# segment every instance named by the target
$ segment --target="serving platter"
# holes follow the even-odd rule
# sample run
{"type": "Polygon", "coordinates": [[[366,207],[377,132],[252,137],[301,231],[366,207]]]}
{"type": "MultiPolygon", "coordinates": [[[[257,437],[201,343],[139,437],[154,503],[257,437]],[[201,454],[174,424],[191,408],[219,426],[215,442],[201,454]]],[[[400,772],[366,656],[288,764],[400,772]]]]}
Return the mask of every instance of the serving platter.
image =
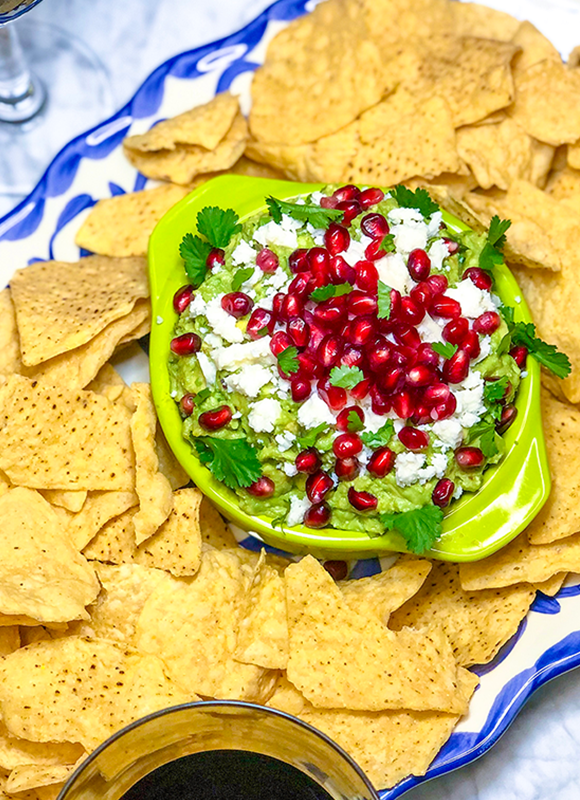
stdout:
{"type": "MultiPolygon", "coordinates": [[[[100,199],[154,185],[131,167],[122,154],[121,143],[125,135],[144,132],[158,121],[210,100],[216,92],[228,89],[240,96],[244,110],[248,109],[252,73],[263,60],[268,42],[287,22],[312,9],[313,3],[302,0],[280,0],[242,30],[226,38],[174,57],[157,68],[139,88],[131,100],[111,118],[67,144],[53,161],[32,193],[0,222],[0,278],[5,286],[14,270],[41,259],[76,260],[80,251],[74,244],[74,235],[89,210],[100,199]]],[[[573,582],[563,587],[554,599],[539,593],[527,618],[522,623],[516,635],[504,646],[493,662],[478,670],[482,682],[471,703],[469,714],[461,722],[424,777],[406,779],[397,786],[380,794],[382,800],[393,800],[417,784],[471,762],[491,747],[508,727],[531,694],[544,683],[580,664],[580,586],[573,582]]],[[[127,381],[147,379],[147,357],[144,350],[134,347],[117,365],[127,381]]],[[[350,577],[357,578],[374,574],[393,561],[372,559],[352,563],[350,577]]],[[[263,546],[259,540],[237,530],[241,545],[256,550],[263,546]]]]}

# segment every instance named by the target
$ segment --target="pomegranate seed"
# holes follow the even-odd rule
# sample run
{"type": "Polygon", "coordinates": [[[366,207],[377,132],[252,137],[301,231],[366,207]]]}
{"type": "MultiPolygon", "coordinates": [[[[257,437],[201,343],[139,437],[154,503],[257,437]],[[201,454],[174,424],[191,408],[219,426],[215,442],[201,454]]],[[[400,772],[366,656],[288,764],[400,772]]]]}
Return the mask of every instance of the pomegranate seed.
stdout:
{"type": "Polygon", "coordinates": [[[317,358],[324,368],[330,369],[338,364],[342,351],[342,342],[338,337],[330,335],[324,338],[320,344],[317,351],[317,358]]]}
{"type": "Polygon", "coordinates": [[[309,271],[309,265],[307,259],[307,250],[303,248],[299,248],[292,253],[289,257],[289,269],[293,274],[309,271]]]}
{"type": "Polygon", "coordinates": [[[393,397],[393,409],[399,418],[404,419],[408,419],[414,414],[414,405],[413,400],[409,392],[405,390],[402,390],[393,397]]]}
{"type": "Polygon", "coordinates": [[[316,320],[321,324],[327,327],[335,328],[341,325],[346,321],[347,315],[347,303],[345,295],[328,299],[318,304],[315,308],[313,313],[316,320]]]}
{"type": "Polygon", "coordinates": [[[365,379],[357,384],[350,392],[351,396],[357,400],[361,400],[365,398],[368,394],[370,389],[371,384],[370,379],[365,379]]]}
{"type": "Polygon", "coordinates": [[[498,313],[493,311],[487,311],[480,315],[473,323],[473,330],[482,335],[491,335],[498,329],[501,323],[501,319],[498,313]]]}
{"type": "Polygon", "coordinates": [[[295,465],[298,472],[309,474],[314,474],[320,470],[321,464],[320,458],[317,452],[314,448],[310,448],[298,454],[295,460],[295,465]]]}
{"type": "Polygon", "coordinates": [[[342,201],[337,204],[336,209],[343,211],[342,221],[344,225],[349,226],[353,219],[357,217],[362,211],[362,210],[359,204],[356,200],[351,200],[347,201],[342,201]]]}
{"type": "Polygon", "coordinates": [[[363,349],[351,344],[346,344],[344,347],[341,358],[341,364],[350,367],[362,367],[365,362],[365,357],[363,349]]]}
{"type": "Polygon", "coordinates": [[[490,291],[493,283],[490,275],[482,269],[475,267],[471,267],[464,272],[462,280],[469,278],[479,289],[490,291]]]}
{"type": "Polygon", "coordinates": [[[426,282],[429,287],[431,291],[433,296],[441,294],[447,290],[448,286],[448,282],[447,278],[443,275],[437,274],[433,274],[427,278],[426,282]]]}
{"type": "Polygon", "coordinates": [[[379,378],[381,387],[385,392],[392,393],[401,389],[405,380],[405,372],[400,366],[395,366],[390,368],[380,375],[379,378]]]}
{"type": "Polygon", "coordinates": [[[177,355],[182,356],[190,355],[199,351],[201,347],[201,339],[196,333],[186,333],[172,339],[170,345],[171,351],[177,355]]]}
{"type": "Polygon", "coordinates": [[[330,255],[334,256],[348,249],[350,242],[350,235],[347,229],[343,226],[335,222],[331,222],[327,230],[325,231],[324,238],[325,245],[330,255]]]}
{"type": "Polygon", "coordinates": [[[279,265],[279,259],[277,255],[265,246],[256,256],[256,265],[265,273],[274,273],[279,265]]]}
{"type": "Polygon", "coordinates": [[[384,478],[392,469],[394,465],[396,456],[395,452],[386,447],[381,447],[374,451],[369,460],[367,466],[368,472],[375,477],[380,478],[384,478]]]}
{"type": "Polygon", "coordinates": [[[335,208],[339,201],[338,199],[333,196],[323,196],[320,201],[320,206],[323,208],[335,208]]]}
{"type": "Polygon", "coordinates": [[[476,332],[472,330],[470,330],[461,344],[461,348],[466,352],[470,359],[475,358],[480,354],[480,345],[479,338],[476,332]]]}
{"type": "Polygon", "coordinates": [[[329,573],[332,578],[336,581],[342,580],[346,578],[348,573],[348,567],[346,561],[334,560],[324,561],[323,565],[324,569],[329,573]]]}
{"type": "Polygon", "coordinates": [[[417,282],[426,280],[429,276],[431,268],[431,260],[424,250],[419,248],[410,252],[408,259],[407,266],[410,276],[417,282]]]}
{"type": "Polygon", "coordinates": [[[211,270],[217,267],[220,267],[225,264],[225,253],[223,249],[219,248],[212,248],[206,259],[206,266],[211,270]]]}
{"type": "Polygon", "coordinates": [[[517,408],[512,404],[507,404],[502,410],[500,419],[497,427],[498,433],[502,434],[505,433],[515,420],[518,412],[517,408]]]}
{"type": "Polygon", "coordinates": [[[318,322],[314,316],[309,313],[304,316],[310,326],[310,338],[307,346],[307,350],[313,358],[319,345],[322,340],[327,334],[325,328],[318,324],[318,322]]]}
{"type": "Polygon", "coordinates": [[[435,376],[433,371],[423,364],[418,364],[413,367],[407,372],[406,379],[408,385],[412,387],[422,387],[433,383],[435,376]]]}
{"type": "Polygon", "coordinates": [[[389,318],[389,321],[392,321],[398,318],[401,312],[401,306],[402,300],[401,295],[399,291],[392,288],[390,294],[391,306],[389,318]]]}
{"type": "Polygon", "coordinates": [[[525,367],[528,351],[525,346],[515,346],[509,351],[509,355],[511,355],[514,359],[519,368],[522,369],[525,367]]]}
{"type": "Polygon", "coordinates": [[[391,344],[384,336],[379,336],[374,342],[367,347],[367,355],[370,368],[372,371],[377,372],[384,369],[391,359],[393,349],[391,344]]]}
{"type": "Polygon", "coordinates": [[[434,488],[432,494],[432,500],[435,505],[444,508],[450,503],[455,487],[454,482],[447,478],[441,478],[434,488]]]}
{"type": "Polygon", "coordinates": [[[359,436],[355,433],[343,433],[336,437],[333,443],[333,452],[337,458],[344,458],[357,455],[362,451],[362,442],[359,436]]]}
{"type": "Polygon", "coordinates": [[[442,333],[443,338],[451,344],[460,345],[467,335],[469,331],[469,323],[467,319],[462,317],[455,319],[453,319],[444,326],[442,333]]]}
{"type": "Polygon", "coordinates": [[[459,349],[452,357],[444,362],[442,371],[444,380],[452,384],[457,384],[463,381],[467,377],[469,370],[469,356],[464,349],[459,349]]]}
{"type": "Polygon", "coordinates": [[[268,476],[261,476],[259,479],[247,487],[247,491],[252,495],[256,497],[264,498],[272,496],[275,490],[275,484],[268,476]]]}
{"type": "Polygon", "coordinates": [[[422,398],[423,402],[429,407],[433,407],[447,401],[451,395],[451,391],[448,385],[443,383],[434,383],[431,385],[426,387],[423,393],[422,398]]]}
{"type": "Polygon", "coordinates": [[[405,324],[398,324],[392,333],[399,344],[412,349],[415,350],[420,346],[421,340],[416,328],[405,324]]]}
{"type": "Polygon", "coordinates": [[[310,396],[311,392],[311,386],[310,382],[301,378],[293,378],[291,381],[291,395],[294,402],[302,402],[310,396]]]}
{"type": "Polygon", "coordinates": [[[351,321],[349,338],[350,344],[359,345],[364,345],[372,339],[376,333],[377,324],[375,319],[368,315],[365,315],[351,321]]]}
{"type": "Polygon", "coordinates": [[[322,272],[327,275],[330,261],[330,257],[329,253],[325,248],[319,247],[314,247],[308,250],[306,258],[310,270],[315,274],[322,272]]]}
{"type": "Polygon", "coordinates": [[[308,527],[313,528],[322,528],[329,522],[331,515],[331,508],[325,503],[319,503],[313,505],[306,510],[303,519],[303,524],[308,527]]]}
{"type": "Polygon", "coordinates": [[[303,311],[303,302],[302,298],[294,294],[287,294],[282,303],[279,316],[284,320],[288,320],[291,318],[300,316],[303,311]]]}
{"type": "Polygon", "coordinates": [[[455,255],[459,250],[459,243],[451,239],[447,238],[443,238],[443,242],[446,244],[448,251],[449,255],[455,255]]]}
{"type": "Polygon", "coordinates": [[[339,202],[342,202],[359,199],[360,191],[355,185],[349,184],[336,189],[332,196],[339,202]]]}
{"type": "Polygon", "coordinates": [[[382,214],[372,213],[363,217],[361,221],[361,231],[370,238],[382,241],[384,237],[388,234],[390,229],[386,219],[382,214]]]}
{"type": "Polygon", "coordinates": [[[312,282],[312,278],[311,273],[305,272],[297,274],[295,278],[291,282],[288,287],[288,293],[302,298],[311,292],[313,287],[312,282]]]}
{"type": "Polygon", "coordinates": [[[333,487],[333,482],[329,475],[320,469],[319,471],[309,476],[306,482],[306,492],[308,497],[312,503],[320,503],[324,497],[333,487]]]}
{"type": "Polygon", "coordinates": [[[179,405],[181,412],[186,416],[190,416],[193,412],[195,406],[194,399],[194,395],[190,393],[186,393],[180,400],[179,405]]]}
{"type": "Polygon", "coordinates": [[[279,317],[284,299],[286,295],[281,291],[274,296],[273,301],[272,309],[273,313],[276,317],[279,317]]]}
{"type": "Polygon", "coordinates": [[[299,364],[299,373],[300,377],[315,378],[319,378],[322,374],[322,367],[315,359],[315,358],[307,353],[299,353],[297,357],[299,364]]]}
{"type": "Polygon", "coordinates": [[[270,341],[270,349],[273,355],[277,356],[289,347],[293,346],[292,339],[283,331],[277,331],[272,337],[270,341]]]}
{"type": "Polygon", "coordinates": [[[331,257],[330,261],[329,272],[330,279],[333,284],[349,283],[353,285],[356,279],[356,270],[346,262],[342,256],[337,255],[331,257]]]}
{"type": "Polygon", "coordinates": [[[336,459],[334,471],[339,481],[350,481],[356,478],[360,471],[360,462],[354,455],[349,457],[336,459]]]}
{"type": "Polygon", "coordinates": [[[402,297],[401,304],[400,317],[401,321],[410,325],[417,325],[425,318],[425,309],[414,301],[411,297],[402,297]]]}
{"type": "Polygon", "coordinates": [[[411,289],[410,294],[411,299],[420,306],[424,307],[425,309],[429,309],[433,297],[433,293],[427,282],[424,281],[419,283],[411,289]]]}
{"type": "Polygon", "coordinates": [[[464,446],[455,451],[455,458],[458,465],[461,469],[466,470],[476,469],[484,463],[485,459],[483,453],[479,448],[470,446],[464,446]]]}
{"type": "Polygon", "coordinates": [[[446,401],[436,404],[431,410],[430,415],[432,420],[436,421],[450,418],[455,413],[457,406],[457,402],[456,397],[451,393],[446,401]]]}
{"type": "Polygon", "coordinates": [[[414,451],[419,451],[425,449],[429,444],[429,437],[427,433],[411,426],[406,426],[401,429],[398,434],[398,437],[402,444],[408,449],[414,451]]]}
{"type": "Polygon", "coordinates": [[[173,298],[173,306],[176,313],[181,314],[189,305],[194,296],[193,291],[193,285],[184,285],[175,294],[173,298]]]}
{"type": "Polygon", "coordinates": [[[232,412],[230,407],[226,405],[222,405],[215,409],[204,412],[199,415],[198,421],[201,426],[207,430],[215,431],[228,425],[232,418],[232,412]]]}
{"type": "Polygon", "coordinates": [[[356,491],[353,486],[348,489],[348,499],[351,505],[357,510],[362,512],[376,509],[378,502],[378,498],[374,495],[365,491],[356,491]]]}
{"type": "Polygon", "coordinates": [[[345,431],[349,431],[349,415],[352,413],[357,415],[362,425],[365,418],[364,411],[360,407],[352,405],[354,406],[349,406],[343,409],[339,414],[336,421],[336,425],[339,430],[345,431]]]}
{"type": "Polygon", "coordinates": [[[412,424],[416,426],[426,424],[432,422],[430,409],[426,405],[422,404],[415,405],[414,413],[410,419],[412,424]]]}
{"type": "Polygon", "coordinates": [[[347,394],[344,388],[333,386],[328,379],[320,379],[317,383],[317,390],[319,395],[332,410],[341,410],[346,405],[347,399],[347,394]]]}
{"type": "Polygon", "coordinates": [[[378,285],[378,271],[372,262],[368,261],[359,261],[356,265],[356,269],[357,273],[356,278],[356,285],[362,290],[366,292],[376,293],[378,285]]]}
{"type": "Polygon", "coordinates": [[[394,345],[392,357],[393,365],[402,368],[406,368],[412,364],[414,364],[416,359],[416,350],[410,347],[403,345],[394,345]]]}
{"type": "Polygon", "coordinates": [[[221,302],[222,309],[232,316],[238,319],[250,313],[254,304],[253,300],[246,294],[242,292],[231,292],[223,296],[221,302]]]}
{"type": "Polygon", "coordinates": [[[289,319],[286,328],[288,334],[297,348],[305,348],[309,340],[310,327],[306,321],[301,317],[296,316],[289,319]]]}
{"type": "Polygon", "coordinates": [[[364,255],[365,255],[365,259],[372,262],[384,258],[386,254],[381,248],[382,240],[375,239],[366,247],[364,255]]]}
{"type": "Polygon", "coordinates": [[[433,349],[430,343],[425,342],[418,346],[416,353],[416,364],[422,364],[437,369],[440,361],[440,357],[433,349]]]}
{"type": "Polygon", "coordinates": [[[390,412],[392,407],[392,402],[389,396],[383,393],[375,386],[370,386],[371,400],[371,408],[373,412],[378,415],[384,415],[390,412]]]}
{"type": "Polygon", "coordinates": [[[368,188],[361,192],[357,199],[362,209],[365,210],[371,206],[380,203],[384,198],[384,192],[378,188],[368,188]]]}
{"type": "Polygon", "coordinates": [[[358,290],[353,290],[347,297],[347,303],[349,312],[355,316],[368,315],[374,314],[377,310],[377,298],[358,290]]]}
{"type": "Polygon", "coordinates": [[[433,298],[431,305],[431,312],[436,315],[446,318],[458,318],[461,314],[461,307],[458,301],[445,295],[438,295],[433,298]]]}
{"type": "Polygon", "coordinates": [[[273,316],[270,311],[260,308],[255,308],[252,313],[247,323],[246,332],[251,339],[256,340],[260,338],[267,333],[271,335],[274,329],[275,321],[273,316]]]}

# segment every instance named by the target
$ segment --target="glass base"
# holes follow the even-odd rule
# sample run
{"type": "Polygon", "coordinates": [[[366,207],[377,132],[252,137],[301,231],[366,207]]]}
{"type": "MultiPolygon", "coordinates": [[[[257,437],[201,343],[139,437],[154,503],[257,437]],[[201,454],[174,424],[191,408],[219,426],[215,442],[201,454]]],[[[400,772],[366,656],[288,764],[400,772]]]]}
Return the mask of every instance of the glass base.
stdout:
{"type": "Polygon", "coordinates": [[[32,72],[31,80],[26,92],[21,96],[14,99],[8,102],[4,101],[0,102],[0,123],[5,122],[15,124],[19,124],[30,120],[42,111],[46,101],[47,96],[45,87],[37,76],[32,72]]]}
{"type": "Polygon", "coordinates": [[[54,156],[67,141],[111,115],[113,108],[113,100],[108,74],[96,55],[80,40],[59,28],[49,24],[22,19],[14,22],[30,70],[36,76],[40,76],[42,88],[46,90],[46,101],[37,115],[22,123],[0,122],[0,217],[31,191],[54,156]]]}

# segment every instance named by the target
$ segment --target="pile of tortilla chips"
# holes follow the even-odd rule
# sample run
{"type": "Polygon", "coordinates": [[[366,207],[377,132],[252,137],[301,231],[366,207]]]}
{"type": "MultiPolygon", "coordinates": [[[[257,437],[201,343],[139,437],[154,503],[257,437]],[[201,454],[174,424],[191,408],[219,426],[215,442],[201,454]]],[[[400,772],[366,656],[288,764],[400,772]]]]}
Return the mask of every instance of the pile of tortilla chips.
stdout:
{"type": "Polygon", "coordinates": [[[53,800],[75,765],[114,731],[155,709],[198,698],[242,698],[286,711],[326,732],[352,755],[378,788],[389,788],[408,775],[422,775],[467,709],[478,679],[468,667],[489,662],[516,631],[538,590],[555,595],[568,575],[580,571],[580,409],[580,326],[575,323],[580,292],[574,271],[580,222],[580,59],[576,49],[565,66],[554,48],[533,26],[483,6],[436,0],[327,0],[272,39],[265,62],[253,79],[250,121],[243,118],[237,99],[227,94],[125,140],[126,157],[146,176],[166,181],[155,188],[98,202],[77,233],[76,244],[98,254],[73,264],[50,262],[19,269],[0,297],[0,654],[0,796],[24,800],[53,800]],[[115,352],[148,332],[150,311],[144,258],[150,233],[159,218],[191,188],[223,171],[259,176],[388,185],[400,181],[427,186],[442,205],[475,226],[484,226],[495,212],[512,220],[506,249],[542,336],[569,354],[575,369],[562,384],[546,377],[542,400],[554,489],[543,511],[513,543],[485,561],[457,566],[403,555],[387,570],[368,578],[335,582],[312,556],[295,563],[241,549],[216,511],[188,481],[158,430],[149,384],[126,386],[109,361],[115,352]]]}

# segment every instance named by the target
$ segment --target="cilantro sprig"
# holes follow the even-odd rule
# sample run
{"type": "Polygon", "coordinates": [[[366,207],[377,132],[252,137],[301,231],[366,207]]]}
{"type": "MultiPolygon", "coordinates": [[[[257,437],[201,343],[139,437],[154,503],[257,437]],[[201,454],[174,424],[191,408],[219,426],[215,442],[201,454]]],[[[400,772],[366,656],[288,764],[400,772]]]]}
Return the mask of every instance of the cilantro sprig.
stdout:
{"type": "Polygon", "coordinates": [[[482,420],[471,427],[468,432],[466,438],[466,442],[470,444],[477,441],[479,447],[486,458],[493,458],[499,451],[496,438],[496,433],[495,422],[486,415],[482,420]]]}
{"type": "Polygon", "coordinates": [[[237,270],[234,274],[232,280],[232,291],[235,292],[239,291],[243,283],[249,279],[254,273],[254,267],[246,267],[237,270]]]}
{"type": "Polygon", "coordinates": [[[316,288],[310,293],[310,298],[316,302],[322,302],[333,297],[339,297],[350,293],[353,289],[352,285],[348,283],[336,284],[338,285],[329,284],[316,288]]]}
{"type": "Polygon", "coordinates": [[[390,440],[394,432],[394,425],[393,421],[389,419],[385,423],[378,431],[374,432],[368,431],[361,434],[361,439],[366,446],[374,449],[381,447],[386,446],[390,440]]]}
{"type": "Polygon", "coordinates": [[[486,403],[489,404],[499,403],[504,398],[509,381],[506,375],[495,381],[486,381],[484,388],[484,393],[483,398],[486,403]]]}
{"type": "Polygon", "coordinates": [[[198,392],[193,399],[194,406],[198,407],[209,397],[211,393],[210,389],[207,387],[198,392]]]}
{"type": "Polygon", "coordinates": [[[350,410],[347,416],[347,432],[358,432],[364,429],[364,423],[359,415],[354,410],[350,410]]]}
{"type": "Polygon", "coordinates": [[[385,255],[396,251],[396,247],[394,239],[394,234],[388,233],[383,238],[379,247],[379,251],[383,252],[385,255]]]}
{"type": "Polygon", "coordinates": [[[344,212],[338,209],[323,208],[317,205],[311,204],[299,204],[283,201],[270,196],[266,200],[271,217],[278,225],[282,220],[282,215],[284,214],[299,221],[311,223],[316,228],[323,229],[327,228],[332,221],[336,221],[342,218],[344,212]]]}
{"type": "Polygon", "coordinates": [[[198,288],[203,282],[206,276],[207,270],[207,259],[213,247],[208,242],[204,241],[198,236],[194,236],[188,232],[183,238],[179,248],[180,255],[184,261],[185,270],[189,281],[194,288],[198,288]]]}
{"type": "Polygon", "coordinates": [[[391,311],[391,288],[380,279],[378,282],[378,298],[377,296],[378,304],[377,317],[380,319],[389,319],[391,311]]]}
{"type": "Polygon", "coordinates": [[[297,439],[299,446],[306,449],[314,446],[316,442],[318,436],[322,433],[327,430],[328,426],[327,423],[321,423],[321,424],[311,429],[306,433],[299,437],[297,439]]]}
{"type": "Polygon", "coordinates": [[[490,272],[496,266],[503,263],[503,248],[506,242],[506,233],[511,225],[511,220],[502,220],[495,214],[491,220],[487,236],[486,242],[480,254],[479,261],[479,267],[490,272]]]}
{"type": "Polygon", "coordinates": [[[390,194],[394,197],[400,207],[414,208],[420,211],[425,217],[429,217],[440,209],[438,204],[433,200],[425,189],[419,188],[414,191],[400,184],[390,190],[390,194]]]}
{"type": "Polygon", "coordinates": [[[197,437],[194,442],[200,461],[208,467],[216,479],[224,483],[228,488],[247,487],[259,479],[263,471],[255,448],[244,439],[221,439],[213,437],[197,437]]]}
{"type": "Polygon", "coordinates": [[[331,371],[329,380],[331,384],[336,387],[344,388],[349,390],[352,389],[360,383],[364,378],[364,374],[359,367],[349,366],[334,366],[331,371]]]}
{"type": "Polygon", "coordinates": [[[435,353],[439,355],[448,360],[454,356],[458,349],[457,345],[446,342],[433,342],[431,346],[435,353]]]}
{"type": "Polygon", "coordinates": [[[501,306],[500,311],[508,328],[510,339],[504,342],[505,336],[500,345],[501,352],[506,352],[512,344],[525,346],[529,353],[543,366],[559,378],[566,378],[571,372],[571,363],[569,357],[564,353],[560,352],[556,346],[545,342],[536,335],[536,329],[534,323],[514,322],[514,308],[509,306],[501,306]]]}
{"type": "Polygon", "coordinates": [[[442,528],[443,513],[442,509],[434,505],[427,505],[420,508],[402,513],[390,513],[382,514],[380,518],[386,530],[397,530],[403,537],[409,550],[416,554],[422,554],[430,549],[441,534],[442,528]]]}
{"type": "Polygon", "coordinates": [[[277,357],[278,364],[282,372],[288,375],[298,372],[299,368],[298,351],[295,346],[289,346],[279,353],[277,357]]]}
{"type": "Polygon", "coordinates": [[[231,209],[221,209],[217,207],[205,207],[197,213],[197,228],[200,235],[185,234],[179,248],[180,254],[184,261],[185,270],[189,280],[195,289],[203,283],[207,274],[207,260],[212,248],[226,248],[233,235],[242,229],[238,221],[238,215],[231,209]]]}

